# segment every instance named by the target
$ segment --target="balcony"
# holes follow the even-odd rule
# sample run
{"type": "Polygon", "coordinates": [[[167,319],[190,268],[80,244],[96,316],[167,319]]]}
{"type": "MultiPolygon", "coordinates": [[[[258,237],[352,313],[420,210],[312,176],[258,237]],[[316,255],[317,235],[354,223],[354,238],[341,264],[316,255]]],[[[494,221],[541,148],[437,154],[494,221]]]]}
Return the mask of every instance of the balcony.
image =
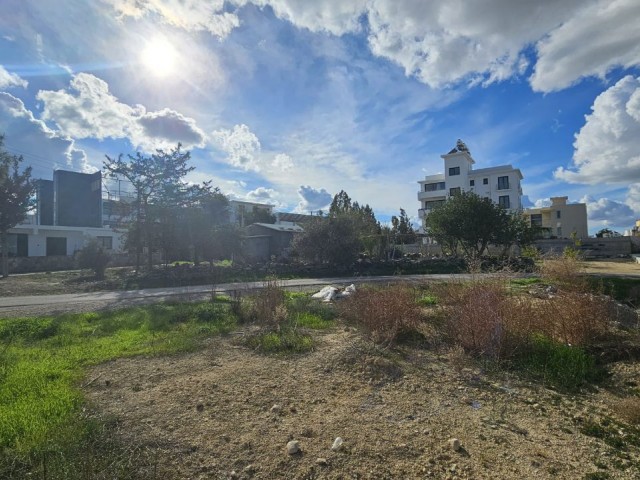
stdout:
{"type": "Polygon", "coordinates": [[[435,191],[431,191],[427,192],[423,191],[418,192],[418,200],[422,201],[423,200],[444,200],[446,197],[446,191],[442,190],[439,190],[435,191]]]}

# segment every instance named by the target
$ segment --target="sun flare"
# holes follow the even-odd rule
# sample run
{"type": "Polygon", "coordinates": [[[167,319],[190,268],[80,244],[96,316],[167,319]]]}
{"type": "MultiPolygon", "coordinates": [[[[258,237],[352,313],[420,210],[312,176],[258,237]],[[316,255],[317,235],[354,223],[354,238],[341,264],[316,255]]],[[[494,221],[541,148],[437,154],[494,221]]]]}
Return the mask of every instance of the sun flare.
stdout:
{"type": "Polygon", "coordinates": [[[149,41],[144,48],[141,54],[141,59],[144,65],[154,74],[158,76],[163,77],[170,75],[175,69],[177,57],[177,53],[174,47],[166,38],[160,37],[156,37],[149,41]]]}

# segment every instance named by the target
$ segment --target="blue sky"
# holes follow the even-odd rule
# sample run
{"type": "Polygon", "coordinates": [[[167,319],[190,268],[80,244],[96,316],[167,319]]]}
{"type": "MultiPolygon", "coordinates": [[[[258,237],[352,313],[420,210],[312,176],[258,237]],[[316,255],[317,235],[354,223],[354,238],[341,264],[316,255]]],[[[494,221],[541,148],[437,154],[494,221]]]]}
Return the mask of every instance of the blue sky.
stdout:
{"type": "Polygon", "coordinates": [[[417,218],[417,183],[424,175],[442,172],[441,154],[448,152],[460,137],[469,146],[478,168],[510,163],[524,173],[523,190],[530,204],[544,205],[552,195],[587,203],[591,233],[606,226],[624,232],[640,215],[640,2],[636,0],[514,2],[507,0],[462,1],[382,0],[122,0],[68,1],[4,0],[0,26],[0,132],[4,132],[7,151],[22,154],[37,176],[50,179],[53,168],[91,171],[100,168],[105,155],[169,148],[180,142],[192,153],[192,181],[210,180],[233,198],[272,203],[285,212],[325,209],[333,194],[343,189],[361,203],[369,203],[383,221],[403,208],[417,218]]]}

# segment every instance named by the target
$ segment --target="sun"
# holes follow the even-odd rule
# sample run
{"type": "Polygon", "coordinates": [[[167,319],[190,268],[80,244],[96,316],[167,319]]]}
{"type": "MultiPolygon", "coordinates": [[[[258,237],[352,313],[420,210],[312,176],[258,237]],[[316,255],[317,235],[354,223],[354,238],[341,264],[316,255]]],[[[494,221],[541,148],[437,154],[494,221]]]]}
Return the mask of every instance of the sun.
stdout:
{"type": "Polygon", "coordinates": [[[177,58],[177,53],[173,45],[165,37],[156,37],[148,41],[141,53],[141,59],[143,64],[156,76],[163,77],[170,75],[175,70],[177,58]]]}

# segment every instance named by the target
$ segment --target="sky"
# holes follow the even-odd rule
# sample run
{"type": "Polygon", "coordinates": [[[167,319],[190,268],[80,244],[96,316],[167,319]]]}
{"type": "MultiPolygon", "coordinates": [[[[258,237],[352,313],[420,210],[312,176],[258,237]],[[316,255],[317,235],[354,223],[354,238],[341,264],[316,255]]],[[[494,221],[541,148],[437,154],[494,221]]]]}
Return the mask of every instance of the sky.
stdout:
{"type": "Polygon", "coordinates": [[[568,196],[570,202],[586,202],[591,234],[605,227],[624,232],[640,217],[640,4],[637,0],[539,0],[531,3],[508,0],[229,0],[3,0],[0,21],[0,133],[5,133],[5,150],[22,155],[36,177],[50,179],[54,168],[90,172],[101,168],[106,157],[174,148],[179,141],[191,154],[191,183],[209,180],[232,198],[274,204],[279,211],[309,212],[327,208],[333,195],[343,189],[360,204],[369,204],[383,222],[404,208],[417,225],[419,179],[443,171],[442,156],[462,138],[480,168],[509,164],[523,172],[524,204],[545,206],[553,196],[568,196]]]}

